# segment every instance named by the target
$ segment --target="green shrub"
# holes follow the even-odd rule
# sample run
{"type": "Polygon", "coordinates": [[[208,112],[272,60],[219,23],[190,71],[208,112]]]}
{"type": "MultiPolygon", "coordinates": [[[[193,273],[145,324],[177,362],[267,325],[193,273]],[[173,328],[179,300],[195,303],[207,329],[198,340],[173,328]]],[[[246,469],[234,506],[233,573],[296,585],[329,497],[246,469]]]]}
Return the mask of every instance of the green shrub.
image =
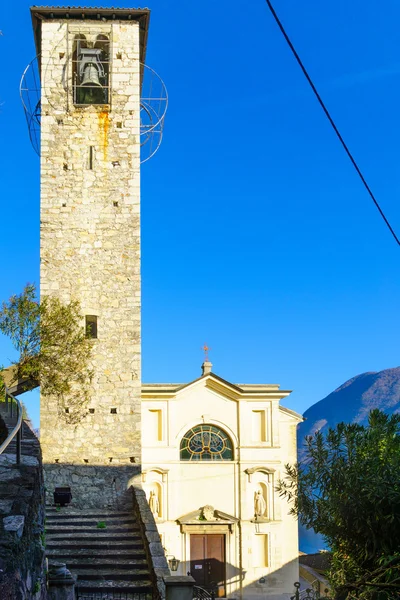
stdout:
{"type": "Polygon", "coordinates": [[[99,521],[97,524],[97,528],[101,529],[105,529],[107,527],[105,522],[103,521],[99,521]]]}

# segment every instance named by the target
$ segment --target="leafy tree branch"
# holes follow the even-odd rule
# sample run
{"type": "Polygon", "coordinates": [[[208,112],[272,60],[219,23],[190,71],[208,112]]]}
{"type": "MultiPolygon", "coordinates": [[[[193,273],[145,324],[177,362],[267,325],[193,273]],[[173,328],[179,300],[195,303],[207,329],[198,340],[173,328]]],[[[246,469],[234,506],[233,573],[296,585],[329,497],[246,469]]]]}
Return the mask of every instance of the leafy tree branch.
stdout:
{"type": "Polygon", "coordinates": [[[20,295],[14,295],[8,301],[3,303],[0,312],[0,332],[9,337],[19,355],[16,365],[15,378],[19,380],[26,380],[27,390],[39,386],[43,395],[57,397],[60,414],[70,422],[78,422],[84,413],[83,409],[89,397],[89,390],[92,373],[90,362],[92,343],[86,336],[82,323],[79,302],[73,301],[64,305],[57,297],[47,296],[38,301],[35,286],[29,283],[20,295]],[[67,415],[63,410],[66,400],[72,409],[67,415]]]}

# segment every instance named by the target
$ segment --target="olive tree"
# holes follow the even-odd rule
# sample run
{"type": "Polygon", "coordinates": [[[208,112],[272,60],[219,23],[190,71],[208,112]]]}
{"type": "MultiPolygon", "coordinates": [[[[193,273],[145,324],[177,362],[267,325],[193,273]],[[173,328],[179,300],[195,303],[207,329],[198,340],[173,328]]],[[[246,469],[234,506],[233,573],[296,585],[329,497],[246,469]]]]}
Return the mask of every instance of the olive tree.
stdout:
{"type": "Polygon", "coordinates": [[[332,553],[332,562],[328,577],[338,598],[384,600],[400,596],[400,414],[388,415],[376,409],[370,412],[368,426],[340,423],[325,435],[319,431],[305,439],[306,449],[304,461],[294,466],[286,465],[286,475],[278,484],[278,490],[291,504],[291,513],[297,516],[301,524],[323,535],[332,553]]]}
{"type": "Polygon", "coordinates": [[[92,344],[86,335],[82,322],[79,302],[74,300],[65,305],[56,297],[44,295],[39,303],[34,284],[28,284],[20,295],[13,295],[8,301],[3,303],[0,312],[0,332],[9,337],[18,354],[18,358],[15,364],[15,379],[25,380],[27,390],[39,386],[44,396],[55,396],[58,400],[60,411],[68,421],[79,420],[83,413],[82,409],[87,402],[92,372],[90,365],[92,344]],[[66,414],[63,408],[66,397],[69,405],[74,409],[70,414],[66,414]]]}

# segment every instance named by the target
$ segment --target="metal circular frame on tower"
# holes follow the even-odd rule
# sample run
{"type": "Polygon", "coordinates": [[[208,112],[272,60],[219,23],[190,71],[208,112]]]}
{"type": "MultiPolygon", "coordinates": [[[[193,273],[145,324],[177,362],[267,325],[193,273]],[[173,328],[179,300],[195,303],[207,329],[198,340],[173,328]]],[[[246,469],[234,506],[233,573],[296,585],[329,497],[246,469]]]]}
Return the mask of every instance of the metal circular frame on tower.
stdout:
{"type": "Polygon", "coordinates": [[[23,106],[28,127],[29,136],[33,147],[36,153],[40,156],[40,129],[41,107],[41,90],[38,55],[26,67],[22,75],[20,85],[20,95],[23,106]]]}
{"type": "Polygon", "coordinates": [[[161,144],[163,134],[164,120],[168,105],[168,95],[166,87],[160,76],[151,68],[146,65],[141,63],[141,88],[140,111],[140,133],[141,155],[141,164],[150,159],[157,151],[161,144]]]}
{"type": "MultiPolygon", "coordinates": [[[[162,140],[165,117],[168,105],[168,94],[165,84],[159,75],[151,68],[141,62],[140,67],[141,90],[140,107],[140,163],[147,162],[159,149],[162,140]]],[[[22,75],[20,85],[20,95],[26,117],[30,139],[35,152],[40,155],[41,94],[41,88],[39,68],[39,56],[36,56],[27,66],[22,75]]]]}

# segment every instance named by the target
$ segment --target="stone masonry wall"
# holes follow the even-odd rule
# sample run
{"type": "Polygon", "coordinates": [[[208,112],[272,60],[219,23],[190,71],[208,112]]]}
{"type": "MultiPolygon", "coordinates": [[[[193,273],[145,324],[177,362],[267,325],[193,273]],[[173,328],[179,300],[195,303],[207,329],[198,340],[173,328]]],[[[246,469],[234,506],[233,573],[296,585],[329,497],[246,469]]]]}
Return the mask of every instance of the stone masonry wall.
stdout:
{"type": "Polygon", "coordinates": [[[93,340],[93,364],[94,374],[91,397],[78,424],[69,424],[74,408],[67,397],[62,406],[56,398],[42,396],[40,428],[46,483],[50,495],[56,486],[71,485],[75,504],[83,506],[107,506],[115,495],[122,497],[128,484],[139,471],[141,456],[141,420],[140,397],[141,376],[140,331],[140,97],[139,29],[138,22],[71,21],[42,20],[41,80],[42,84],[41,158],[41,295],[57,295],[65,304],[74,298],[80,301],[83,315],[96,315],[98,319],[98,339],[93,340]],[[72,52],[74,36],[80,34],[93,42],[98,34],[109,35],[111,43],[111,105],[76,107],[73,103],[72,76],[72,52]]]}
{"type": "Polygon", "coordinates": [[[151,511],[144,491],[138,484],[132,487],[133,493],[133,511],[141,530],[141,534],[144,544],[146,555],[154,592],[154,598],[158,597],[162,600],[166,598],[166,589],[164,579],[170,575],[170,571],[168,565],[165,553],[154,517],[151,511]]]}
{"type": "Polygon", "coordinates": [[[44,488],[39,444],[36,439],[29,442],[31,449],[29,455],[24,454],[21,459],[21,465],[16,465],[15,454],[0,454],[0,600],[43,600],[47,599],[45,563],[44,488]]]}

